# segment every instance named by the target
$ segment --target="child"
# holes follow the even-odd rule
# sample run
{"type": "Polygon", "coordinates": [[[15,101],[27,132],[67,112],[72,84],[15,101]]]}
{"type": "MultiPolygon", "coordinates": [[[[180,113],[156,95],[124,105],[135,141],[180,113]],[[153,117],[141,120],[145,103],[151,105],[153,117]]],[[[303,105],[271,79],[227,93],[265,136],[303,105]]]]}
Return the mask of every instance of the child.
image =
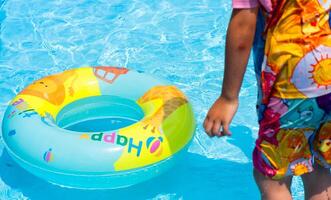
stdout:
{"type": "Polygon", "coordinates": [[[238,96],[253,40],[255,69],[259,87],[257,108],[259,123],[259,131],[253,155],[254,173],[255,180],[260,190],[262,199],[291,199],[290,187],[292,176],[301,176],[304,184],[306,199],[331,199],[331,177],[330,173],[331,159],[331,36],[329,12],[331,4],[330,0],[265,0],[233,0],[233,10],[227,33],[226,47],[225,68],[222,92],[220,96],[211,107],[204,122],[205,131],[210,136],[223,136],[230,135],[229,125],[238,107],[238,96]]]}

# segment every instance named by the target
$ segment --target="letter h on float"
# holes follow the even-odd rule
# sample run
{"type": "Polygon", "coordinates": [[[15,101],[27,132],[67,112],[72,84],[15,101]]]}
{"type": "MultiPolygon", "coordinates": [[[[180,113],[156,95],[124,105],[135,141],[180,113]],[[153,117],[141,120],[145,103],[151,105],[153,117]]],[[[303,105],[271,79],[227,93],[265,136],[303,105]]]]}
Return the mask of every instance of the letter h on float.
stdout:
{"type": "Polygon", "coordinates": [[[133,144],[133,138],[130,138],[128,148],[128,153],[131,153],[132,149],[135,148],[137,149],[137,153],[136,155],[137,157],[140,156],[142,145],[142,140],[141,142],[140,140],[138,145],[133,144]]]}

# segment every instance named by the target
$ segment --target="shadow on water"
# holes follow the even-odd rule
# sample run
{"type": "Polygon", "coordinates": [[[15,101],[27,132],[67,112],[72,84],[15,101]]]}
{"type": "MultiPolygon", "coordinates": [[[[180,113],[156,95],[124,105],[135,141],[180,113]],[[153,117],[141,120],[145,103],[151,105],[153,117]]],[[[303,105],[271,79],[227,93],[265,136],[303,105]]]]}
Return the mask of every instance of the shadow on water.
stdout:
{"type": "MultiPolygon", "coordinates": [[[[156,197],[162,197],[162,195],[168,195],[169,199],[177,199],[181,198],[186,199],[257,199],[258,192],[253,181],[252,174],[252,166],[251,162],[245,163],[240,163],[223,160],[215,160],[206,158],[206,157],[191,153],[187,153],[172,169],[162,175],[148,181],[126,188],[110,190],[82,190],[63,188],[50,184],[32,175],[24,170],[13,161],[5,150],[0,159],[0,171],[2,180],[12,188],[20,191],[27,197],[32,200],[47,199],[131,199],[148,199],[156,197]]],[[[237,126],[231,130],[236,133],[228,141],[243,150],[246,155],[250,158],[253,140],[250,133],[250,129],[243,126],[237,126]]]]}

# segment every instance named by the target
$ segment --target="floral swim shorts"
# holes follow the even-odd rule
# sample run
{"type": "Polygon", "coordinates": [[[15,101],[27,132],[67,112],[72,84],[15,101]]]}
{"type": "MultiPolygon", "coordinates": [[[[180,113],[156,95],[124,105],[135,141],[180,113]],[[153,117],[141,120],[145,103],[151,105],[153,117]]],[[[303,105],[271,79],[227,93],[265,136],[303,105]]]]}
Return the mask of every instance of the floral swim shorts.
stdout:
{"type": "Polygon", "coordinates": [[[298,99],[282,99],[272,96],[267,105],[262,104],[258,105],[259,123],[260,129],[253,155],[253,159],[254,167],[263,174],[274,179],[280,179],[286,176],[296,175],[297,176],[313,171],[314,161],[326,168],[331,168],[331,93],[326,95],[314,98],[298,99]]]}

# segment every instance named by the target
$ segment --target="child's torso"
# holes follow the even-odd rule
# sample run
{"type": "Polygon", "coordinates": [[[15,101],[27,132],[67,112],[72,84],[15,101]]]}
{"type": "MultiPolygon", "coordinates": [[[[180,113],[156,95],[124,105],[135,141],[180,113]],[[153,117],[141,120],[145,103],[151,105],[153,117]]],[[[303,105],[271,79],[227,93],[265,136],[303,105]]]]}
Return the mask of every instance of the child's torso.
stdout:
{"type": "Polygon", "coordinates": [[[331,92],[331,33],[329,21],[330,0],[279,0],[272,3],[272,9],[263,7],[266,15],[266,26],[263,63],[259,65],[261,72],[259,73],[261,81],[262,100],[267,101],[272,96],[291,99],[298,98],[309,98],[323,95],[331,92]]]}

